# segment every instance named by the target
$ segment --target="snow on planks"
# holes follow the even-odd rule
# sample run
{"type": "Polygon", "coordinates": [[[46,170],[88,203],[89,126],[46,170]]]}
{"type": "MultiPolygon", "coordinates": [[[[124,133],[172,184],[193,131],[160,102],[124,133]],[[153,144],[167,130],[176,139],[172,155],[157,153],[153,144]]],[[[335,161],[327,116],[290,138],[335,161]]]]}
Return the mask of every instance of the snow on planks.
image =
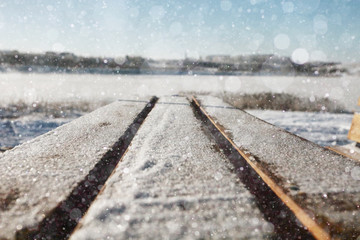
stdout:
{"type": "Polygon", "coordinates": [[[188,101],[183,98],[161,98],[139,130],[127,152],[78,226],[70,239],[127,239],[131,238],[140,239],[206,239],[210,238],[243,239],[269,239],[274,236],[272,224],[264,220],[262,215],[255,203],[254,198],[237,177],[233,171],[233,167],[223,154],[217,148],[215,142],[203,132],[201,122],[195,118],[188,101]]]}
{"type": "Polygon", "coordinates": [[[350,144],[341,146],[336,146],[326,147],[329,149],[337,153],[349,158],[353,159],[357,161],[360,161],[360,148],[356,146],[356,143],[354,143],[350,144]]]}
{"type": "Polygon", "coordinates": [[[219,99],[211,97],[198,97],[203,110],[227,139],[237,148],[239,152],[278,196],[294,213],[299,219],[317,239],[339,238],[344,239],[357,239],[360,234],[360,188],[359,181],[360,163],[337,154],[267,123],[239,110],[227,109],[227,105],[219,99]]]}
{"type": "Polygon", "coordinates": [[[67,239],[80,218],[82,218],[71,238],[78,239],[175,238],[227,238],[266,239],[286,236],[277,230],[283,226],[290,228],[295,221],[284,215],[296,216],[307,229],[318,239],[340,238],[345,239],[357,239],[360,233],[360,205],[360,162],[350,160],[282,130],[239,110],[230,107],[217,98],[201,97],[202,107],[197,107],[214,123],[215,138],[211,137],[214,133],[196,118],[199,114],[191,109],[185,98],[162,98],[149,115],[157,99],[153,98],[149,104],[145,101],[119,101],[96,111],[5,153],[0,156],[0,239],[67,239]],[[261,200],[254,189],[261,189],[264,184],[269,190],[261,200]],[[264,201],[269,200],[271,207],[277,200],[289,208],[269,208],[264,201]],[[237,155],[248,162],[244,168],[233,163],[238,160],[237,155]],[[218,139],[221,134],[229,145],[220,145],[218,139]],[[272,220],[277,213],[284,226],[272,220]],[[229,151],[229,146],[235,149],[236,153],[229,151]],[[260,176],[263,182],[256,181],[260,176]],[[239,172],[251,172],[246,175],[239,172]],[[276,199],[270,198],[271,193],[276,199]]]}
{"type": "MultiPolygon", "coordinates": [[[[75,120],[0,155],[0,239],[24,239],[41,237],[41,231],[47,226],[45,219],[55,213],[60,214],[63,219],[52,219],[49,224],[56,223],[61,230],[69,231],[68,224],[76,226],[76,222],[81,216],[89,203],[101,185],[100,179],[94,179],[99,161],[103,161],[101,176],[107,170],[111,172],[114,164],[109,159],[117,158],[122,144],[136,129],[138,123],[133,122],[140,117],[140,121],[146,116],[139,116],[149,107],[148,100],[127,102],[118,101],[75,120]],[[94,187],[91,193],[83,190],[90,186],[94,187]],[[74,198],[68,202],[69,195],[74,198]],[[32,236],[33,232],[40,235],[32,236]],[[72,202],[75,198],[80,201],[72,202]],[[77,189],[82,184],[82,189],[77,189]],[[85,201],[80,207],[81,201],[85,201]],[[128,129],[130,125],[133,129],[128,129]]],[[[66,238],[66,232],[59,235],[50,235],[59,229],[47,229],[47,238],[57,239],[66,238]]]]}

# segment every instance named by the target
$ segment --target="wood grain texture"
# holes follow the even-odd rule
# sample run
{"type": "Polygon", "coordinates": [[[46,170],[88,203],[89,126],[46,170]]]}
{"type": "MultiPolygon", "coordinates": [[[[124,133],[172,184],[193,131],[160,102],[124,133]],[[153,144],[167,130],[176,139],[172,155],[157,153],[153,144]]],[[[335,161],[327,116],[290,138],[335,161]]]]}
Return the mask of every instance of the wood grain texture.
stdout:
{"type": "MultiPolygon", "coordinates": [[[[112,148],[120,139],[137,116],[146,106],[148,102],[121,102],[117,101],[49,132],[0,155],[0,239],[16,239],[27,238],[27,233],[37,229],[44,218],[62,203],[77,186],[81,182],[87,180],[87,185],[94,181],[90,173],[94,167],[112,148]]],[[[74,222],[82,216],[78,206],[63,206],[74,222]]]]}
{"type": "Polygon", "coordinates": [[[349,139],[357,142],[360,143],[360,114],[356,113],[355,113],[353,118],[350,130],[348,134],[348,137],[349,139]]]}
{"type": "Polygon", "coordinates": [[[234,143],[242,154],[264,180],[294,213],[298,218],[313,234],[318,239],[338,238],[343,239],[356,239],[360,234],[360,210],[358,204],[360,200],[360,189],[358,172],[360,168],[360,162],[342,156],[261,120],[243,111],[226,108],[215,108],[210,106],[229,106],[219,99],[211,97],[199,97],[200,103],[216,125],[221,125],[218,129],[234,143]]]}

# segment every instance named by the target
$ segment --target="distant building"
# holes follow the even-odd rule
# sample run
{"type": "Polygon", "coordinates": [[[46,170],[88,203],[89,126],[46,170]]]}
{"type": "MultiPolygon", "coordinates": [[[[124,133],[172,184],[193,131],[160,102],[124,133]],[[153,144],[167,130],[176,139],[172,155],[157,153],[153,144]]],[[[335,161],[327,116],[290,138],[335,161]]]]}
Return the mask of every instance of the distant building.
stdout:
{"type": "Polygon", "coordinates": [[[56,52],[48,51],[46,53],[45,51],[45,56],[57,56],[57,53],[56,52]]]}
{"type": "Polygon", "coordinates": [[[205,60],[209,62],[226,63],[230,63],[231,61],[231,56],[229,55],[210,55],[206,57],[205,60]]]}
{"type": "Polygon", "coordinates": [[[63,59],[69,60],[73,61],[77,59],[77,56],[75,54],[67,52],[63,52],[59,54],[62,60],[63,59]]]}

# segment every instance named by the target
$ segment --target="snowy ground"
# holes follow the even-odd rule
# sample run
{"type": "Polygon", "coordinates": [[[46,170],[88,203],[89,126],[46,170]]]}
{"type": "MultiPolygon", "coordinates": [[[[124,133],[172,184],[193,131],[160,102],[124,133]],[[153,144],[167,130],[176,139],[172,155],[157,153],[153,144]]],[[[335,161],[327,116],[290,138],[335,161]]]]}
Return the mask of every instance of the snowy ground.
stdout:
{"type": "Polygon", "coordinates": [[[353,115],[351,114],[341,114],[319,113],[293,112],[269,111],[251,110],[247,110],[247,112],[257,117],[286,130],[299,136],[323,146],[345,145],[352,142],[347,139],[347,135],[350,128],[353,115]]]}
{"type": "MultiPolygon", "coordinates": [[[[266,76],[192,76],[184,75],[180,76],[130,75],[46,74],[1,73],[0,78],[0,107],[13,103],[21,102],[30,104],[37,102],[59,103],[64,102],[79,102],[83,101],[92,103],[137,97],[174,95],[183,92],[196,92],[214,94],[223,94],[224,92],[243,93],[274,92],[279,93],[283,92],[292,94],[302,97],[328,97],[336,104],[343,104],[348,111],[357,110],[357,100],[360,95],[360,78],[347,76],[337,78],[266,76]]],[[[250,113],[298,135],[322,145],[347,144],[346,136],[351,123],[352,114],[329,114],[290,112],[285,113],[278,111],[250,111],[250,113]]],[[[77,117],[72,115],[64,119],[50,119],[40,115],[32,115],[14,119],[0,118],[0,147],[12,147],[50,130],[77,117]]]]}

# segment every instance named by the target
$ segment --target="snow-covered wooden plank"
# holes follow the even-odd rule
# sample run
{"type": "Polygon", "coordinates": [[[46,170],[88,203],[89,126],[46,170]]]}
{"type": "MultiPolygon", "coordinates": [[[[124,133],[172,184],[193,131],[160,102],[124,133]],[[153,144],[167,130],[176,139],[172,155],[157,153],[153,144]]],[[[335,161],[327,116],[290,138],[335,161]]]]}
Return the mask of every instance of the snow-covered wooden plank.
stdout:
{"type": "MultiPolygon", "coordinates": [[[[146,98],[144,101],[118,101],[97,110],[49,132],[0,155],[0,239],[34,238],[30,235],[47,225],[45,218],[59,210],[64,219],[56,219],[57,223],[61,229],[68,231],[68,225],[61,226],[62,222],[68,218],[69,225],[76,223],[81,216],[88,199],[97,194],[96,188],[101,179],[95,179],[96,174],[105,174],[113,168],[110,158],[115,158],[126,139],[125,133],[132,133],[129,127],[143,110],[147,108],[147,102],[146,98]],[[96,190],[85,196],[88,185],[96,190]],[[103,161],[103,169],[93,169],[101,161],[103,161]],[[69,196],[80,201],[66,201],[69,196]],[[82,181],[84,189],[76,189],[82,181]]],[[[51,226],[47,231],[55,233],[59,230],[51,226]]],[[[48,235],[49,239],[57,239],[48,235]]]]}
{"type": "Polygon", "coordinates": [[[328,147],[329,149],[347,157],[355,160],[360,161],[360,148],[355,145],[357,144],[353,143],[351,144],[340,146],[339,145],[335,146],[328,147]]]}
{"type": "Polygon", "coordinates": [[[274,235],[272,224],[264,220],[262,215],[256,205],[254,198],[238,179],[229,161],[222,153],[217,150],[215,142],[203,132],[201,122],[195,118],[188,101],[183,98],[167,98],[160,99],[138,132],[124,157],[104,186],[102,193],[96,199],[70,239],[196,239],[267,239],[274,235]]]}
{"type": "Polygon", "coordinates": [[[349,159],[292,134],[256,118],[240,110],[228,108],[229,106],[220,99],[212,97],[198,97],[200,104],[204,110],[210,117],[219,130],[234,144],[242,155],[264,180],[294,213],[316,238],[322,239],[331,237],[345,239],[356,239],[360,234],[360,162],[349,159]]]}
{"type": "Polygon", "coordinates": [[[351,127],[349,131],[348,136],[349,139],[357,142],[360,143],[360,115],[359,113],[355,113],[352,122],[351,127]]]}

